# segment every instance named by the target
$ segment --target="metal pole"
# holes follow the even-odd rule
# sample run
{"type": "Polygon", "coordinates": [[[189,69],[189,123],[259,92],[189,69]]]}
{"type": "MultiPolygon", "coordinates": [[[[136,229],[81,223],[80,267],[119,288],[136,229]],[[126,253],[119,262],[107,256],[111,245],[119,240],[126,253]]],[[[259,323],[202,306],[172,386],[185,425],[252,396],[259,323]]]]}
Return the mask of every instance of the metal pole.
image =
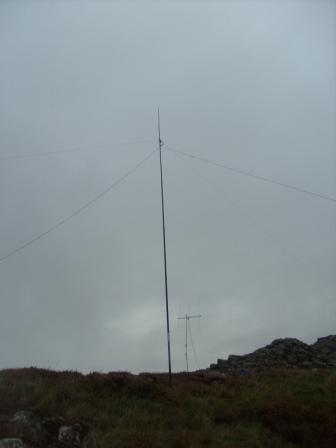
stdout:
{"type": "Polygon", "coordinates": [[[187,373],[189,373],[188,358],[188,329],[187,325],[188,321],[188,317],[186,314],[185,318],[186,328],[186,336],[185,351],[186,363],[187,373]]]}
{"type": "Polygon", "coordinates": [[[166,256],[166,247],[165,224],[165,219],[164,198],[163,185],[162,162],[162,147],[163,143],[161,139],[160,128],[160,114],[158,108],[158,128],[159,150],[160,169],[161,189],[161,197],[162,219],[162,224],[163,244],[164,266],[165,288],[166,315],[167,329],[167,337],[168,355],[169,377],[169,384],[171,387],[172,383],[171,360],[170,337],[169,312],[168,291],[167,263],[166,256]]]}

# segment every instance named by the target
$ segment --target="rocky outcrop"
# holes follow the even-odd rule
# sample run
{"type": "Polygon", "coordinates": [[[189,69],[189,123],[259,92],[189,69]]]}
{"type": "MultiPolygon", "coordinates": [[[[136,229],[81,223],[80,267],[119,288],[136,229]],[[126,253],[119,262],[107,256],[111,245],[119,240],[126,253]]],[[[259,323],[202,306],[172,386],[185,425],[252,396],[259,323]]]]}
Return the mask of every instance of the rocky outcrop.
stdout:
{"type": "Polygon", "coordinates": [[[61,417],[43,419],[39,419],[29,412],[24,411],[20,411],[11,416],[0,416],[0,448],[40,448],[48,446],[75,448],[96,448],[93,434],[87,425],[81,422],[72,423],[67,421],[61,417]]]}
{"type": "Polygon", "coordinates": [[[293,368],[312,369],[317,368],[328,369],[332,369],[336,368],[336,336],[331,335],[318,339],[315,343],[311,345],[306,344],[297,339],[292,338],[276,339],[272,343],[249,354],[240,356],[234,355],[230,355],[227,360],[218,359],[217,363],[210,366],[211,369],[227,373],[246,372],[257,370],[263,370],[271,368],[293,368]]]}
{"type": "Polygon", "coordinates": [[[318,354],[323,355],[331,359],[336,360],[336,335],[329,335],[329,336],[318,338],[318,340],[311,346],[318,354]]]}

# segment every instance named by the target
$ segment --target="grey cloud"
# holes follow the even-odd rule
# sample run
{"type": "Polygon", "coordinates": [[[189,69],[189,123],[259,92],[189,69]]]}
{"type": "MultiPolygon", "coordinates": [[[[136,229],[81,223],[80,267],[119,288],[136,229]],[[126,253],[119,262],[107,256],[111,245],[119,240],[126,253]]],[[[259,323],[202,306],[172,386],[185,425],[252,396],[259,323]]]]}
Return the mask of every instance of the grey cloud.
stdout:
{"type": "MultiPolygon", "coordinates": [[[[164,149],[171,146],[262,175],[333,196],[336,192],[336,125],[335,1],[249,2],[28,2],[0,3],[0,90],[0,156],[140,140],[152,141],[116,148],[0,162],[0,219],[1,256],[41,232],[99,193],[157,147],[156,108],[160,104],[164,149]]],[[[202,313],[202,321],[191,325],[201,367],[230,353],[244,353],[277,337],[294,336],[311,343],[316,337],[335,332],[335,204],[255,181],[191,159],[184,161],[165,149],[164,158],[167,215],[167,247],[174,370],[184,369],[184,329],[176,316],[187,313],[202,313]]],[[[158,162],[157,155],[94,206],[45,238],[0,264],[1,298],[0,329],[1,367],[34,365],[63,369],[95,370],[163,370],[167,369],[158,162]]]]}

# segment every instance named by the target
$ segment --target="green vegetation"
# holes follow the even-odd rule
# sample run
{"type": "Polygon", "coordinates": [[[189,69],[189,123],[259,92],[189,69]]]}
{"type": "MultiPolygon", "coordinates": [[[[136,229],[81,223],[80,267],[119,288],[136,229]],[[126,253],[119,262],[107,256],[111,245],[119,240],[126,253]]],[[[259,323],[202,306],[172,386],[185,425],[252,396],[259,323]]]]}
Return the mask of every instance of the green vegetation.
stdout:
{"type": "Polygon", "coordinates": [[[125,373],[93,374],[84,375],[74,372],[56,372],[32,368],[0,371],[0,414],[9,415],[19,410],[33,411],[37,416],[45,417],[62,416],[71,421],[85,421],[93,430],[99,447],[148,448],[175,447],[275,448],[279,447],[336,448],[336,374],[329,371],[277,371],[261,373],[246,377],[222,377],[209,374],[174,375],[173,388],[168,388],[166,375],[145,374],[136,376],[125,373]]]}

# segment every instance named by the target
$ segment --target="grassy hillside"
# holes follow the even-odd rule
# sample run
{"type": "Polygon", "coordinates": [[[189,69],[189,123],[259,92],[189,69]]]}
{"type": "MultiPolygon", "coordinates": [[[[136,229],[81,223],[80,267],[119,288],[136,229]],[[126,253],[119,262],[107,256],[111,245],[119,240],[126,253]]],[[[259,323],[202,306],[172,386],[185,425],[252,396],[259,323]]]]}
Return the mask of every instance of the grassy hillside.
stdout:
{"type": "MultiPolygon", "coordinates": [[[[175,375],[173,387],[169,389],[166,376],[147,374],[136,376],[120,373],[82,375],[75,372],[55,372],[33,369],[0,370],[0,414],[9,415],[20,410],[32,411],[39,417],[63,416],[70,421],[84,421],[93,429],[99,447],[148,448],[175,447],[275,448],[279,447],[336,448],[336,373],[324,371],[274,371],[247,377],[219,377],[203,375],[175,375]]],[[[0,433],[0,438],[7,435],[0,433]]]]}

